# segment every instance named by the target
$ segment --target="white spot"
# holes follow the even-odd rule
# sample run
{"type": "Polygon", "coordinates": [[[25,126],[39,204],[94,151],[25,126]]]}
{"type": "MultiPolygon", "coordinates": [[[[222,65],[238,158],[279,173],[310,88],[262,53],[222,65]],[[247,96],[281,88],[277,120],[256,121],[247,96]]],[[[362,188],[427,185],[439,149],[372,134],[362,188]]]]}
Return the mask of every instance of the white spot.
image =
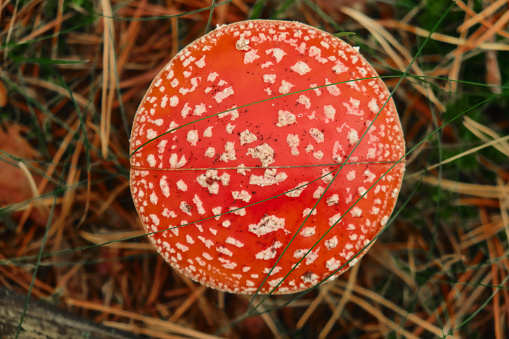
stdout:
{"type": "Polygon", "coordinates": [[[244,64],[248,64],[253,62],[260,57],[257,53],[257,52],[258,51],[253,49],[245,53],[244,58],[244,64]]]}
{"type": "Polygon", "coordinates": [[[363,111],[359,109],[360,103],[360,101],[351,97],[349,101],[349,103],[344,102],[342,103],[343,105],[347,110],[347,114],[358,116],[363,116],[364,114],[364,112],[363,111]]]}
{"type": "Polygon", "coordinates": [[[240,39],[236,41],[236,49],[239,50],[247,51],[250,49],[249,45],[250,41],[249,40],[242,37],[240,39]]]}
{"type": "Polygon", "coordinates": [[[287,126],[291,124],[296,123],[296,116],[290,112],[288,111],[279,110],[278,113],[278,122],[276,125],[279,127],[287,126]]]}
{"type": "Polygon", "coordinates": [[[173,211],[168,210],[170,209],[165,208],[163,211],[162,215],[167,218],[176,218],[177,216],[177,214],[173,211]]]}
{"type": "Polygon", "coordinates": [[[170,155],[170,159],[169,160],[171,169],[172,168],[179,168],[184,167],[187,161],[184,154],[181,158],[182,159],[178,160],[178,155],[174,153],[170,155]]]}
{"type": "Polygon", "coordinates": [[[325,184],[329,184],[332,180],[333,179],[333,175],[332,172],[328,172],[330,171],[324,168],[321,173],[322,180],[323,180],[325,184]]]}
{"type": "Polygon", "coordinates": [[[351,171],[347,174],[346,179],[349,181],[353,181],[355,178],[356,174],[354,170],[351,171]]]}
{"type": "Polygon", "coordinates": [[[264,250],[259,252],[255,254],[256,259],[266,260],[270,260],[274,258],[275,257],[277,253],[276,249],[281,247],[283,246],[281,242],[277,241],[275,241],[270,247],[264,250]]]}
{"type": "Polygon", "coordinates": [[[153,138],[157,137],[157,132],[151,129],[148,129],[147,132],[146,137],[147,135],[147,139],[155,139],[153,138]]]}
{"type": "Polygon", "coordinates": [[[234,94],[233,88],[231,87],[227,87],[229,88],[226,88],[222,91],[216,93],[216,94],[213,98],[215,99],[217,103],[220,103],[225,99],[230,96],[234,94]]]}
{"type": "Polygon", "coordinates": [[[199,139],[198,131],[196,130],[190,130],[187,134],[187,141],[191,143],[192,146],[196,146],[197,143],[199,139]]]}
{"type": "Polygon", "coordinates": [[[240,133],[240,144],[242,145],[246,144],[251,143],[257,140],[257,139],[256,135],[252,133],[247,129],[240,133]]]}
{"type": "Polygon", "coordinates": [[[191,108],[188,104],[187,102],[186,102],[181,112],[182,117],[185,118],[186,118],[189,113],[190,113],[191,109],[191,108]]]}
{"type": "Polygon", "coordinates": [[[286,94],[290,93],[292,87],[296,86],[292,84],[284,80],[283,79],[281,86],[279,88],[279,92],[282,94],[286,94]]]}
{"type": "Polygon", "coordinates": [[[161,191],[165,197],[169,197],[170,195],[170,188],[167,181],[167,177],[165,176],[163,176],[160,180],[160,185],[161,191]]]}
{"type": "Polygon", "coordinates": [[[358,188],[358,191],[359,195],[365,197],[363,198],[367,198],[367,196],[366,192],[367,192],[366,188],[365,188],[361,186],[361,187],[358,188]]]}
{"type": "Polygon", "coordinates": [[[229,237],[224,241],[228,244],[230,244],[240,248],[244,246],[244,243],[241,242],[231,237],[229,237]]]}
{"type": "Polygon", "coordinates": [[[317,209],[315,208],[316,209],[309,208],[307,208],[303,210],[303,217],[306,217],[310,215],[310,214],[312,215],[316,215],[317,213],[317,209]]]}
{"type": "Polygon", "coordinates": [[[283,277],[275,279],[274,280],[268,281],[269,286],[272,288],[273,288],[280,283],[283,279],[283,277]]]}
{"type": "MultiPolygon", "coordinates": [[[[214,244],[214,242],[208,239],[206,239],[202,236],[198,236],[197,238],[204,243],[205,246],[210,249],[214,244]]],[[[207,260],[209,258],[207,258],[204,256],[207,260]]],[[[210,258],[209,260],[211,260],[210,258]]]]}
{"type": "Polygon", "coordinates": [[[287,53],[285,52],[281,49],[277,48],[273,48],[266,51],[266,53],[267,55],[272,54],[278,63],[282,60],[282,59],[287,53]]]}
{"type": "Polygon", "coordinates": [[[228,123],[226,127],[226,131],[227,133],[232,134],[234,129],[237,126],[235,125],[230,124],[232,123],[228,123]]]}
{"type": "Polygon", "coordinates": [[[232,191],[232,195],[233,199],[237,200],[241,200],[247,202],[248,202],[251,200],[252,196],[247,191],[243,190],[241,191],[232,191]]]}
{"type": "Polygon", "coordinates": [[[196,60],[196,58],[192,56],[191,56],[187,58],[183,61],[183,66],[185,67],[189,66],[189,64],[195,60],[196,60]]]}
{"type": "Polygon", "coordinates": [[[379,111],[380,110],[376,100],[374,97],[368,104],[368,107],[373,114],[377,114],[379,111]]]}
{"type": "Polygon", "coordinates": [[[170,105],[171,107],[175,107],[177,106],[179,102],[179,98],[175,95],[170,98],[170,105]]]}
{"type": "Polygon", "coordinates": [[[314,226],[312,227],[307,227],[303,228],[300,234],[301,236],[305,237],[309,237],[315,235],[316,231],[316,227],[314,226]]]}
{"type": "Polygon", "coordinates": [[[180,243],[179,244],[178,242],[174,245],[183,252],[185,252],[189,250],[189,247],[180,243]]]}
{"type": "Polygon", "coordinates": [[[161,108],[165,108],[168,100],[168,98],[166,94],[161,100],[161,108]]]}
{"type": "Polygon", "coordinates": [[[338,85],[331,85],[327,78],[326,81],[326,85],[329,85],[325,87],[329,93],[334,96],[338,96],[342,93],[341,92],[337,86],[338,85]]]}
{"type": "Polygon", "coordinates": [[[220,216],[222,208],[221,206],[217,206],[217,207],[212,208],[212,212],[215,216],[216,215],[215,219],[218,220],[220,219],[220,216]]]}
{"type": "Polygon", "coordinates": [[[309,50],[309,55],[312,57],[319,56],[321,55],[321,51],[318,47],[314,46],[311,46],[309,50]]]}
{"type": "Polygon", "coordinates": [[[282,268],[281,266],[277,266],[273,268],[274,269],[267,267],[268,268],[264,268],[263,273],[265,274],[269,274],[270,272],[270,276],[271,276],[276,274],[283,269],[282,268]]]}
{"type": "Polygon", "coordinates": [[[274,74],[264,74],[263,77],[264,82],[267,83],[273,83],[271,84],[275,83],[276,77],[276,75],[274,74]]]}
{"type": "Polygon", "coordinates": [[[357,131],[351,128],[347,135],[347,137],[351,145],[353,145],[359,141],[359,137],[357,131]]]}
{"type": "Polygon", "coordinates": [[[212,72],[208,75],[207,80],[211,82],[216,81],[214,80],[218,77],[218,73],[216,72],[212,72]]]}
{"type": "Polygon", "coordinates": [[[341,261],[334,258],[332,258],[326,261],[326,267],[327,267],[329,271],[336,271],[342,265],[341,261]]]}
{"type": "Polygon", "coordinates": [[[297,73],[302,76],[311,71],[311,68],[305,63],[301,61],[298,61],[297,63],[292,66],[291,65],[291,69],[297,73]]]}
{"type": "Polygon", "coordinates": [[[341,215],[342,214],[338,213],[337,214],[333,216],[330,218],[329,219],[329,226],[332,227],[341,219],[341,215]]]}
{"type": "Polygon", "coordinates": [[[219,186],[218,181],[222,182],[223,186],[226,186],[229,182],[229,174],[225,173],[218,177],[218,170],[207,170],[205,174],[199,175],[196,179],[197,183],[201,186],[208,189],[209,193],[214,194],[218,194],[219,186]]]}
{"type": "Polygon", "coordinates": [[[152,192],[150,196],[150,202],[155,205],[156,203],[157,205],[158,199],[158,198],[156,194],[154,193],[156,192],[152,192]]]}
{"type": "Polygon", "coordinates": [[[337,236],[332,237],[334,238],[329,239],[324,242],[325,247],[329,250],[334,248],[339,244],[337,236]]]}
{"type": "Polygon", "coordinates": [[[196,66],[199,68],[203,68],[206,64],[204,58],[205,60],[205,55],[203,55],[202,58],[195,62],[196,66]]]}
{"type": "Polygon", "coordinates": [[[250,169],[246,169],[244,164],[241,164],[237,166],[237,173],[244,175],[247,175],[247,171],[251,171],[250,169]]]}
{"type": "Polygon", "coordinates": [[[193,200],[193,201],[196,205],[198,210],[198,212],[200,215],[205,214],[205,210],[203,206],[203,204],[199,197],[195,193],[193,200]]]}
{"type": "Polygon", "coordinates": [[[177,182],[177,188],[180,190],[184,192],[187,191],[188,188],[184,181],[182,179],[177,182]]]}
{"type": "Polygon", "coordinates": [[[324,141],[324,137],[323,133],[319,130],[315,128],[311,128],[309,131],[311,136],[314,138],[317,143],[325,142],[324,141]]]}
{"type": "Polygon", "coordinates": [[[333,195],[326,200],[327,205],[330,206],[334,205],[339,203],[339,198],[338,194],[335,194],[333,195]]]}
{"type": "Polygon", "coordinates": [[[351,259],[349,263],[350,268],[351,267],[355,266],[358,261],[359,261],[359,258],[356,257],[356,258],[351,259]]]}
{"type": "Polygon", "coordinates": [[[277,230],[284,229],[285,223],[285,218],[279,218],[274,215],[267,215],[262,218],[258,224],[252,224],[248,226],[249,231],[255,234],[259,237],[269,233],[279,231],[277,230]]]}
{"type": "Polygon", "coordinates": [[[286,140],[289,146],[290,148],[291,146],[291,154],[295,156],[299,154],[297,147],[299,145],[300,141],[299,136],[296,134],[288,134],[286,140]]]}
{"type": "Polygon", "coordinates": [[[313,155],[316,159],[321,160],[323,158],[324,154],[322,151],[316,151],[318,152],[314,152],[313,155]]]}
{"type": "Polygon", "coordinates": [[[310,273],[312,274],[305,274],[300,278],[302,279],[304,283],[312,284],[316,284],[319,277],[314,273],[310,273]]]}
{"type": "Polygon", "coordinates": [[[203,252],[202,255],[202,257],[208,260],[213,260],[213,257],[209,254],[205,252],[203,252]]]}
{"type": "Polygon", "coordinates": [[[227,162],[230,160],[236,160],[235,145],[235,143],[230,141],[228,141],[225,145],[225,152],[221,154],[220,159],[222,161],[227,162]]]}
{"type": "Polygon", "coordinates": [[[180,207],[179,205],[180,210],[190,216],[192,216],[191,209],[192,211],[192,206],[187,203],[188,202],[182,201],[181,200],[180,207]]]}
{"type": "Polygon", "coordinates": [[[334,120],[336,111],[334,107],[331,105],[325,105],[324,108],[324,113],[327,118],[327,119],[334,120]]]}
{"type": "Polygon", "coordinates": [[[156,162],[157,162],[155,158],[154,154],[149,154],[146,159],[149,164],[150,167],[154,167],[156,166],[156,162]]]}
{"type": "Polygon", "coordinates": [[[308,182],[306,181],[307,182],[302,182],[297,185],[296,188],[286,194],[286,196],[296,198],[294,197],[299,197],[304,189],[307,187],[308,182]]]}
{"type": "Polygon", "coordinates": [[[192,244],[194,244],[194,241],[192,237],[188,234],[187,233],[186,238],[187,243],[192,244]]]}
{"type": "Polygon", "coordinates": [[[223,263],[222,266],[227,269],[234,269],[237,265],[237,264],[221,257],[220,257],[217,259],[223,263]]]}
{"type": "Polygon", "coordinates": [[[261,187],[277,184],[287,179],[287,174],[283,172],[277,173],[277,169],[266,169],[263,176],[254,175],[251,175],[250,179],[249,184],[254,185],[263,186],[261,187]]]}
{"type": "Polygon", "coordinates": [[[230,211],[233,211],[231,212],[237,215],[244,216],[247,214],[245,213],[247,213],[245,208],[239,208],[235,206],[231,206],[230,209],[230,211]]]}
{"type": "Polygon", "coordinates": [[[305,106],[306,109],[309,109],[311,105],[311,101],[310,101],[309,97],[308,97],[304,95],[300,95],[297,101],[299,103],[305,106]]]}
{"type": "Polygon", "coordinates": [[[225,247],[221,246],[217,246],[219,247],[216,247],[216,250],[220,253],[227,255],[231,257],[233,256],[233,252],[232,252],[225,247]]]}
{"type": "Polygon", "coordinates": [[[314,199],[319,199],[321,197],[325,190],[324,187],[320,186],[314,191],[313,196],[314,199]]]}
{"type": "Polygon", "coordinates": [[[247,154],[251,155],[254,158],[258,158],[261,162],[263,167],[267,167],[275,161],[274,158],[274,151],[268,144],[264,143],[264,144],[258,146],[254,148],[249,148],[247,154]]]}
{"type": "Polygon", "coordinates": [[[162,126],[164,122],[164,120],[162,119],[158,119],[151,121],[151,122],[158,126],[162,126]]]}
{"type": "Polygon", "coordinates": [[[212,128],[215,126],[210,126],[206,128],[203,134],[204,137],[212,137],[212,128]]]}
{"type": "Polygon", "coordinates": [[[358,207],[356,206],[352,208],[351,213],[353,217],[361,217],[362,215],[362,210],[358,207]]]}
{"type": "Polygon", "coordinates": [[[231,119],[232,121],[239,117],[239,113],[237,109],[230,109],[229,111],[222,113],[218,114],[218,118],[223,118],[229,115],[231,116],[231,119]]]}
{"type": "Polygon", "coordinates": [[[386,216],[384,216],[381,221],[381,225],[384,226],[387,224],[389,218],[386,216]]]}
{"type": "Polygon", "coordinates": [[[153,214],[150,214],[149,216],[154,224],[155,226],[159,226],[160,222],[160,221],[157,215],[153,214]]]}
{"type": "Polygon", "coordinates": [[[205,153],[206,158],[207,157],[210,157],[211,158],[215,156],[215,148],[213,147],[208,147],[208,148],[205,153]]]}
{"type": "Polygon", "coordinates": [[[342,63],[339,61],[338,61],[335,66],[332,67],[332,69],[336,74],[340,74],[344,72],[348,71],[348,67],[347,67],[342,63]]]}
{"type": "Polygon", "coordinates": [[[206,106],[203,102],[202,104],[196,105],[194,111],[193,110],[193,115],[200,116],[207,111],[206,106]]]}
{"type": "Polygon", "coordinates": [[[376,177],[376,175],[375,174],[371,172],[367,169],[364,173],[364,176],[367,178],[363,181],[365,182],[372,183],[376,177]]]}
{"type": "Polygon", "coordinates": [[[268,61],[261,65],[261,68],[264,69],[269,67],[273,65],[275,65],[270,61],[268,61]]]}

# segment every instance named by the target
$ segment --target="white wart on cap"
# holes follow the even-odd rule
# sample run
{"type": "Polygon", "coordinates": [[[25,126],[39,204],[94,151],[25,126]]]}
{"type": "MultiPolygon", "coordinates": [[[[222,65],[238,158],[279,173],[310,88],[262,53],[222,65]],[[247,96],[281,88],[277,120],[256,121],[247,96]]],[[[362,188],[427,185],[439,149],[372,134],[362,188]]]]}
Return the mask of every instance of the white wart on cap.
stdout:
{"type": "Polygon", "coordinates": [[[149,236],[161,254],[174,268],[193,279],[213,288],[236,293],[255,293],[287,245],[287,250],[259,291],[266,294],[279,284],[275,293],[293,293],[310,287],[325,279],[344,264],[348,263],[335,277],[358,260],[350,260],[373,240],[386,223],[395,205],[404,172],[404,162],[399,162],[384,176],[389,169],[404,156],[404,141],[398,116],[389,92],[374,70],[354,48],[334,36],[300,23],[277,21],[247,21],[220,27],[183,49],[156,77],[144,98],[135,117],[130,148],[135,152],[131,158],[131,190],[136,208],[147,233],[166,230],[149,236]],[[351,153],[348,162],[341,170],[328,190],[326,188],[341,165],[351,153]],[[326,236],[304,257],[327,231],[326,236]],[[315,210],[311,209],[323,195],[315,210]],[[295,267],[287,278],[282,278],[295,267]],[[298,230],[308,215],[306,223],[298,230]]]}

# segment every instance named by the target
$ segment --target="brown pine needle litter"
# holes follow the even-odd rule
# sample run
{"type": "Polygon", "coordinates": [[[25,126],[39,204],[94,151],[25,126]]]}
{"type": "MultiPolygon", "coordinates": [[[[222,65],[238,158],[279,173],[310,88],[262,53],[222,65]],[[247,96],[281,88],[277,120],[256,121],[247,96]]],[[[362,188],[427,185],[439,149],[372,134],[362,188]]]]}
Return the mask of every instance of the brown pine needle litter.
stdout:
{"type": "MultiPolygon", "coordinates": [[[[509,332],[509,6],[508,0],[464,1],[373,1],[147,0],[4,1],[0,2],[0,286],[31,299],[44,300],[83,319],[143,338],[506,338],[509,332]],[[390,87],[405,131],[407,170],[393,220],[361,261],[335,280],[302,294],[282,296],[249,296],[224,293],[204,287],[172,270],[149,243],[132,203],[129,187],[129,137],[134,114],[152,79],[178,51],[217,26],[249,19],[297,20],[331,33],[354,32],[342,39],[359,48],[390,87]]],[[[2,338],[30,338],[28,333],[1,333],[2,338]]],[[[11,328],[23,323],[21,317],[11,328]]]]}

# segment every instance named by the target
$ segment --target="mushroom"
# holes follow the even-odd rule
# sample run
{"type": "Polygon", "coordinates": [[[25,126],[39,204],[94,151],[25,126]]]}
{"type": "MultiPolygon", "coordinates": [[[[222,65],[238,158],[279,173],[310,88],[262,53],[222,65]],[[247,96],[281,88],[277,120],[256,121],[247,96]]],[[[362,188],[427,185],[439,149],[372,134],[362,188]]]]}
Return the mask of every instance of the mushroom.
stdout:
{"type": "Polygon", "coordinates": [[[177,54],[154,79],[135,116],[131,140],[131,193],[141,221],[158,251],[176,270],[207,286],[234,293],[291,293],[307,289],[326,279],[332,279],[356,263],[386,224],[395,205],[404,172],[404,141],[398,115],[387,88],[356,48],[329,34],[304,24],[293,22],[256,20],[222,26],[192,43],[177,54]]]}

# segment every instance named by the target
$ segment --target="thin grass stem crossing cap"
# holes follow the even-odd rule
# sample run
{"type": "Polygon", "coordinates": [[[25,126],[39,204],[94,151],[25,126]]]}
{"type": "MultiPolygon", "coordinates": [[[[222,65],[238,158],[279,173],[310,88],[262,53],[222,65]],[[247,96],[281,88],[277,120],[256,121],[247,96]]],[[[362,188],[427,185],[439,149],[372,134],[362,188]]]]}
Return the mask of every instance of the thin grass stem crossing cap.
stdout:
{"type": "Polygon", "coordinates": [[[374,70],[355,48],[334,36],[304,24],[293,22],[255,20],[222,26],[192,43],[175,56],[154,79],[135,116],[131,140],[131,190],[136,208],[143,224],[157,250],[175,269],[196,281],[220,290],[236,293],[292,293],[309,288],[326,279],[333,279],[358,261],[387,222],[394,208],[404,173],[404,141],[400,122],[389,92],[374,70]]]}

